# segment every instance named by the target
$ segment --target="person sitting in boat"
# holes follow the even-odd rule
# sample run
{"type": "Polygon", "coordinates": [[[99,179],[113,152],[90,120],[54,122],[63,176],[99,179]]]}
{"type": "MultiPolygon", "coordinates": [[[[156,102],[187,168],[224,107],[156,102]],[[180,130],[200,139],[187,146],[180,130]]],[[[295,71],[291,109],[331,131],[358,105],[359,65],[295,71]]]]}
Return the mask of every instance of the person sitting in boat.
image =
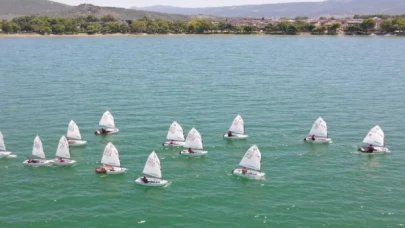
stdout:
{"type": "Polygon", "coordinates": [[[114,167],[112,167],[111,166],[110,171],[115,171],[114,167]]]}
{"type": "Polygon", "coordinates": [[[374,151],[374,147],[371,145],[370,145],[367,150],[367,152],[372,153],[374,151]]]}
{"type": "Polygon", "coordinates": [[[38,161],[34,159],[28,159],[28,163],[38,163],[38,161]]]}
{"type": "Polygon", "coordinates": [[[60,157],[58,160],[60,162],[64,162],[63,158],[60,157]]]}
{"type": "Polygon", "coordinates": [[[172,139],[169,144],[172,145],[174,144],[174,141],[172,139]]]}
{"type": "Polygon", "coordinates": [[[245,167],[243,167],[242,172],[242,174],[246,174],[247,172],[247,168],[245,167]]]}
{"type": "Polygon", "coordinates": [[[227,131],[229,132],[227,133],[228,137],[232,137],[232,132],[231,131],[227,131]]]}
{"type": "Polygon", "coordinates": [[[190,148],[188,148],[188,152],[190,153],[194,153],[194,151],[190,148]]]}
{"type": "Polygon", "coordinates": [[[145,175],[142,179],[142,180],[144,183],[148,183],[149,182],[147,178],[146,177],[145,175]]]}
{"type": "Polygon", "coordinates": [[[312,135],[311,137],[312,141],[315,141],[315,135],[312,135]]]}

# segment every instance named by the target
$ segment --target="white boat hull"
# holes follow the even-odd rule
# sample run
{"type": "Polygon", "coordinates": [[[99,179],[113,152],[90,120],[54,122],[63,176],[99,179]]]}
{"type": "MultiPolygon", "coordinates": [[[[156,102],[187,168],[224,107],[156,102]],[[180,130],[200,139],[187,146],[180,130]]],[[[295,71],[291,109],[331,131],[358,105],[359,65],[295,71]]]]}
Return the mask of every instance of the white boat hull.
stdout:
{"type": "Polygon", "coordinates": [[[125,173],[127,169],[126,168],[118,167],[106,167],[98,166],[100,167],[96,167],[95,171],[96,173],[111,174],[120,174],[125,173]]]}
{"type": "Polygon", "coordinates": [[[185,145],[185,142],[177,141],[173,141],[172,145],[170,142],[171,141],[167,141],[165,142],[161,145],[168,147],[172,146],[175,147],[181,147],[185,145]]]}
{"type": "Polygon", "coordinates": [[[248,138],[248,135],[241,134],[237,134],[233,133],[232,136],[228,136],[227,132],[223,137],[229,139],[244,139],[248,138]]]}
{"type": "Polygon", "coordinates": [[[154,178],[146,178],[148,179],[148,183],[143,182],[142,178],[144,177],[139,177],[139,178],[135,180],[135,183],[140,185],[152,187],[162,187],[167,185],[168,183],[168,181],[167,180],[163,180],[154,178]]]}
{"type": "Polygon", "coordinates": [[[320,144],[323,143],[329,143],[333,140],[330,138],[326,138],[316,137],[315,140],[312,140],[312,137],[308,137],[304,138],[304,141],[314,143],[320,144]]]}
{"type": "Polygon", "coordinates": [[[247,173],[245,174],[242,173],[242,169],[236,169],[232,171],[232,174],[237,176],[249,179],[263,179],[265,177],[265,173],[252,170],[247,170],[247,173]]]}
{"type": "Polygon", "coordinates": [[[77,140],[69,139],[68,141],[69,147],[83,146],[87,144],[87,141],[81,140],[77,140]]]}
{"type": "Polygon", "coordinates": [[[26,160],[22,163],[25,165],[32,166],[48,166],[52,165],[52,161],[50,160],[35,159],[35,161],[38,161],[35,163],[29,163],[28,160],[26,160]]]}
{"type": "Polygon", "coordinates": [[[11,153],[12,152],[3,151],[1,152],[0,153],[0,158],[5,158],[10,157],[11,153]]]}
{"type": "Polygon", "coordinates": [[[182,150],[181,152],[180,150],[180,155],[191,157],[199,157],[207,155],[208,152],[206,151],[198,151],[196,150],[191,153],[187,151],[189,150],[182,150]]]}
{"type": "Polygon", "coordinates": [[[373,146],[374,150],[373,152],[369,152],[368,149],[368,147],[361,147],[357,150],[360,152],[368,154],[381,154],[388,153],[390,152],[388,148],[384,147],[374,147],[373,146]]]}
{"type": "Polygon", "coordinates": [[[63,162],[62,162],[58,159],[54,159],[53,161],[52,159],[53,165],[60,166],[71,166],[77,163],[76,162],[75,160],[63,159],[63,162]]]}
{"type": "Polygon", "coordinates": [[[114,134],[119,132],[119,129],[117,128],[109,128],[105,129],[106,131],[106,133],[102,133],[101,129],[96,130],[95,133],[95,134],[100,135],[114,134]]]}

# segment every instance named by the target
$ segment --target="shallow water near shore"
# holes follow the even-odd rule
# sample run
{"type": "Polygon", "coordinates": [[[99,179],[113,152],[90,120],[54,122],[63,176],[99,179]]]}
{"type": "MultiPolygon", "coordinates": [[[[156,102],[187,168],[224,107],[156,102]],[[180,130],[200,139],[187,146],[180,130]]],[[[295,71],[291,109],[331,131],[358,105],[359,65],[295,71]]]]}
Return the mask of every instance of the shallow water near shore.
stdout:
{"type": "Polygon", "coordinates": [[[91,227],[102,226],[129,227],[400,227],[405,225],[404,132],[405,65],[401,63],[405,52],[402,38],[358,37],[304,37],[235,36],[149,37],[101,37],[96,39],[83,37],[49,38],[0,38],[0,127],[5,139],[7,148],[19,157],[12,159],[0,159],[1,192],[0,227],[91,227]],[[88,146],[80,148],[71,148],[71,157],[78,162],[74,167],[26,167],[21,164],[31,154],[33,138],[38,134],[42,140],[47,158],[54,158],[59,138],[64,134],[71,119],[76,121],[88,146]],[[203,158],[190,159],[179,156],[180,149],[162,147],[169,125],[175,120],[181,124],[186,134],[193,126],[201,132],[208,155],[203,158]],[[257,144],[262,153],[262,171],[267,174],[264,181],[244,180],[230,175],[251,144],[257,144]],[[161,159],[163,178],[173,182],[165,188],[153,189],[135,185],[134,180],[140,176],[147,157],[153,149],[161,159]],[[111,176],[97,175],[94,171],[108,142],[112,142],[119,151],[122,166],[129,169],[125,175],[111,176]],[[385,131],[386,145],[393,152],[385,155],[367,155],[354,153],[368,131],[377,124],[385,131]],[[329,145],[313,145],[302,142],[318,116],[324,117],[333,143],[329,145]],[[93,134],[102,113],[110,109],[121,132],[115,135],[97,136],[93,134]],[[236,114],[241,114],[245,121],[247,140],[226,140],[222,138],[236,114]]]}

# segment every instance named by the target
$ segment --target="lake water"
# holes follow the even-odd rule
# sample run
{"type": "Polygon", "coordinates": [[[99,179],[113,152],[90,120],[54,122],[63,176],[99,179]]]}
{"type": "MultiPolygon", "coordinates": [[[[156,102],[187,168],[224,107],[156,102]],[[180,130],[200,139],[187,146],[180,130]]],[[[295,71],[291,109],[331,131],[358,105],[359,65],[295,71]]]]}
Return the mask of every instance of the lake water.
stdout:
{"type": "Polygon", "coordinates": [[[0,190],[0,227],[202,227],[403,227],[405,223],[405,165],[404,120],[405,114],[404,39],[383,37],[306,37],[226,36],[148,37],[0,38],[0,128],[5,138],[7,149],[15,153],[17,158],[0,160],[1,185],[0,190]],[[21,164],[31,154],[34,137],[38,134],[42,140],[47,158],[54,158],[59,138],[66,133],[68,121],[75,120],[88,144],[85,148],[71,148],[71,157],[78,161],[75,167],[26,167],[21,164]],[[169,126],[175,119],[182,125],[186,134],[194,126],[201,132],[208,157],[189,159],[178,155],[179,149],[161,147],[169,126]],[[266,173],[265,181],[243,180],[231,175],[245,152],[252,144],[257,144],[262,153],[262,171],[266,173]],[[163,177],[173,183],[166,188],[154,189],[136,186],[133,181],[140,176],[147,157],[153,149],[161,159],[163,177]],[[378,124],[385,131],[386,145],[393,152],[385,155],[367,155],[354,153],[369,129],[378,124]],[[122,166],[129,169],[126,174],[119,176],[98,175],[94,171],[108,142],[112,142],[119,150],[122,166]],[[315,119],[321,115],[327,123],[333,143],[329,145],[304,144],[302,140],[308,133],[315,119]],[[93,135],[102,113],[110,109],[120,130],[119,134],[102,137],[93,135]],[[240,141],[228,141],[222,138],[237,113],[243,116],[249,139],[240,141]]]}

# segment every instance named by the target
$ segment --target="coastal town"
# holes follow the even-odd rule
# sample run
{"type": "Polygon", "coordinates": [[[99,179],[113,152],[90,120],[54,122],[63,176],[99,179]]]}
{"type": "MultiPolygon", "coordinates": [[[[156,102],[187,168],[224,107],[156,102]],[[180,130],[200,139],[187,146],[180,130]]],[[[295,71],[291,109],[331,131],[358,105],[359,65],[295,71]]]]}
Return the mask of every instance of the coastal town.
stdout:
{"type": "Polygon", "coordinates": [[[186,21],[182,20],[173,20],[151,19],[145,17],[134,20],[119,19],[112,15],[105,15],[100,18],[92,15],[87,15],[74,18],[64,17],[32,16],[15,17],[10,20],[2,20],[0,23],[0,31],[4,34],[29,34],[31,33],[45,35],[64,35],[87,34],[91,35],[98,34],[212,34],[260,34],[283,35],[369,35],[401,36],[405,34],[405,15],[356,15],[352,17],[339,18],[335,17],[326,17],[312,18],[306,17],[284,18],[223,18],[219,19],[203,15],[199,15],[186,21]]]}

